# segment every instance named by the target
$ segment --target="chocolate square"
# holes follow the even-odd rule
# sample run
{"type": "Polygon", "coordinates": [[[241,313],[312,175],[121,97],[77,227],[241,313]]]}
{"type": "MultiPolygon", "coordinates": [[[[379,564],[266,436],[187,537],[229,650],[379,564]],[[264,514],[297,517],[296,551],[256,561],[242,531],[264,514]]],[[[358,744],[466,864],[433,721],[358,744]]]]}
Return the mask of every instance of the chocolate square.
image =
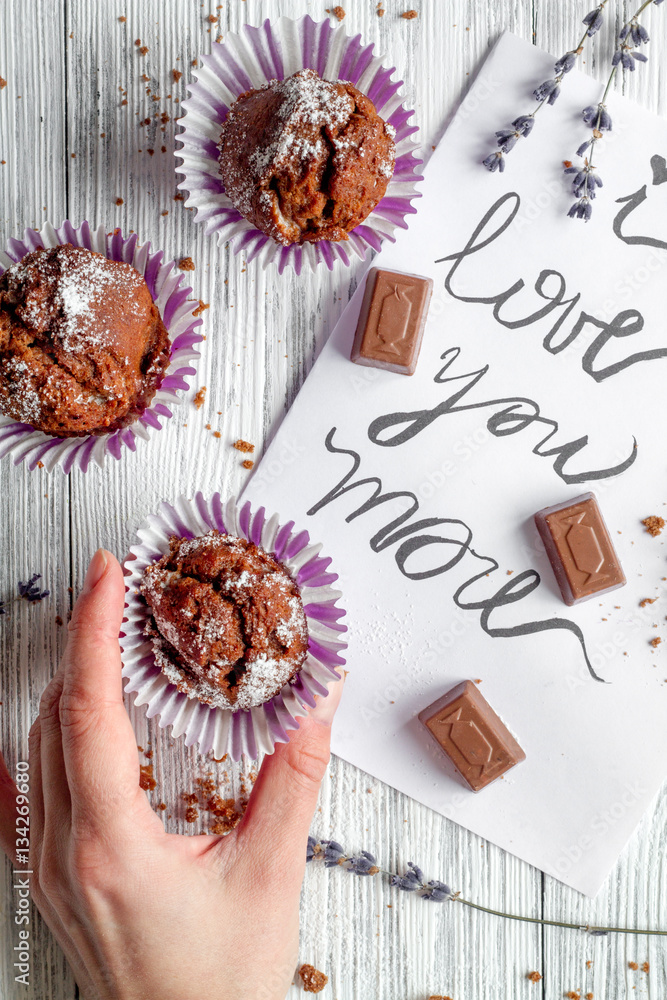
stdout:
{"type": "Polygon", "coordinates": [[[473,682],[464,680],[423,711],[418,716],[441,748],[445,752],[470,788],[476,793],[525,759],[525,753],[499,717],[494,711],[473,682]]]}
{"type": "Polygon", "coordinates": [[[607,528],[593,493],[586,493],[565,502],[544,509],[535,514],[535,523],[544,544],[564,601],[569,606],[616,589],[624,585],[626,580],[607,528]]]}
{"type": "Polygon", "coordinates": [[[351,357],[355,363],[409,375],[415,372],[433,285],[432,280],[415,275],[373,268],[368,273],[365,292],[356,331],[351,357]]]}

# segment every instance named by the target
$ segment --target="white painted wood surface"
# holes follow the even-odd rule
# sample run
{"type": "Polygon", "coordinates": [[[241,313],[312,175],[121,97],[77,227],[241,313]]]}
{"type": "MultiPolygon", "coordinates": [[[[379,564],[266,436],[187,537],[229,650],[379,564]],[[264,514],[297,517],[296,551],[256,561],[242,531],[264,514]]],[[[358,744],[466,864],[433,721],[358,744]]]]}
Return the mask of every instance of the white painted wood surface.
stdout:
{"type": "MultiPolygon", "coordinates": [[[[184,0],[0,0],[0,73],[8,82],[0,101],[0,243],[46,221],[83,220],[135,231],[173,257],[194,257],[193,294],[211,305],[204,314],[206,339],[195,387],[207,385],[206,404],[198,413],[189,400],[151,441],[102,470],[66,477],[0,462],[0,597],[10,596],[18,580],[40,571],[53,594],[40,606],[15,605],[0,623],[0,743],[10,763],[25,757],[27,733],[43,688],[54,671],[65,637],[54,617],[65,617],[93,550],[102,544],[123,557],[144,515],[179,492],[238,492],[246,475],[230,442],[241,436],[262,447],[270,439],[353,290],[362,264],[300,277],[261,272],[203,236],[181,202],[175,202],[174,123],[139,128],[138,122],[158,111],[177,117],[193,59],[208,51],[216,35],[280,14],[326,17],[324,0],[226,0],[220,5],[184,0]],[[133,43],[138,37],[150,50],[143,57],[133,43]],[[172,68],[184,71],[180,83],[172,81],[172,68]]],[[[591,936],[509,922],[452,905],[436,905],[399,894],[382,883],[310,867],[303,890],[301,959],[327,972],[331,981],[322,997],[340,1000],[425,1000],[434,993],[460,1000],[558,998],[575,989],[608,1000],[667,996],[665,945],[660,939],[591,936]],[[628,961],[650,962],[649,974],[629,970],[628,961]],[[545,977],[535,986],[524,977],[534,969],[545,977]]],[[[473,900],[516,912],[591,923],[667,926],[667,788],[658,798],[596,900],[590,901],[339,760],[333,760],[312,830],[318,835],[334,837],[353,850],[372,849],[387,868],[414,861],[473,900]]],[[[385,0],[386,16],[376,15],[376,0],[347,0],[345,27],[378,45],[400,72],[428,152],[491,44],[505,27],[558,54],[574,45],[587,4],[581,0],[385,0]],[[420,13],[414,21],[399,17],[410,5],[420,13]]],[[[32,984],[29,990],[14,983],[10,868],[5,866],[0,883],[0,1000],[71,1000],[77,991],[60,951],[38,919],[35,925],[32,984]]],[[[153,797],[169,804],[169,828],[185,830],[179,796],[210,765],[148,724],[142,711],[131,710],[139,744],[153,748],[158,789],[153,797]]],[[[626,83],[629,96],[662,114],[666,110],[667,7],[649,10],[650,60],[626,83]]],[[[631,6],[611,0],[609,20],[585,66],[602,79],[613,28],[631,6]]],[[[229,795],[239,791],[241,772],[220,764],[217,776],[229,795]]],[[[233,933],[231,927],[221,942],[221,957],[233,933]]]]}

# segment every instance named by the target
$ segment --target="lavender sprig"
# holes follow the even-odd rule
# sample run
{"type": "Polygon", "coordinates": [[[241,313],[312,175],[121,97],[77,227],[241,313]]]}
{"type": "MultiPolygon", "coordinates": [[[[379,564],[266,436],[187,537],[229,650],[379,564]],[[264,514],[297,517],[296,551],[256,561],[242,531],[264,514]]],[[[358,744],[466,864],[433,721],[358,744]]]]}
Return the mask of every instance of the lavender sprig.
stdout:
{"type": "Polygon", "coordinates": [[[645,9],[653,4],[660,5],[664,0],[644,0],[640,7],[624,25],[618,35],[617,44],[611,63],[612,68],[601,99],[597,105],[588,106],[582,110],[582,119],[591,130],[591,136],[579,146],[575,154],[584,161],[581,167],[574,166],[567,162],[565,174],[574,174],[572,189],[576,199],[568,211],[568,216],[588,221],[592,214],[592,204],[598,187],[603,185],[594,165],[594,158],[597,144],[604,134],[612,130],[612,120],[606,106],[606,100],[619,66],[624,70],[634,71],[637,61],[646,62],[648,57],[643,53],[636,50],[638,46],[646,44],[650,41],[650,37],[644,26],[638,23],[638,19],[645,9]]]}
{"type": "Polygon", "coordinates": [[[13,598],[12,601],[4,601],[0,600],[0,616],[8,614],[8,605],[15,601],[24,600],[31,604],[39,602],[49,596],[50,590],[41,590],[37,583],[42,578],[40,574],[34,574],[25,582],[19,581],[17,586],[18,592],[18,597],[13,598]]]}
{"type": "Polygon", "coordinates": [[[582,20],[586,27],[577,47],[567,52],[557,60],[554,66],[554,77],[539,84],[533,91],[533,96],[538,103],[538,107],[527,114],[521,115],[512,121],[511,126],[495,132],[498,149],[487,156],[481,163],[491,172],[497,171],[502,173],[505,168],[505,155],[511,151],[520,139],[528,137],[533,129],[536,114],[546,105],[553,105],[559,97],[563,77],[572,70],[583,50],[587,38],[596,34],[602,24],[603,12],[608,0],[603,0],[582,20]]]}
{"type": "Polygon", "coordinates": [[[436,880],[426,881],[423,871],[413,862],[408,862],[406,871],[402,874],[393,873],[379,866],[374,855],[362,850],[358,855],[348,855],[337,841],[320,840],[309,835],[306,852],[306,862],[321,861],[326,868],[340,867],[352,874],[363,876],[381,875],[386,877],[391,885],[400,891],[413,893],[428,901],[437,902],[457,902],[480,911],[507,919],[582,931],[594,937],[605,936],[611,933],[662,936],[667,936],[667,931],[621,927],[603,927],[511,914],[481,905],[462,898],[459,892],[453,892],[447,884],[436,880]]]}

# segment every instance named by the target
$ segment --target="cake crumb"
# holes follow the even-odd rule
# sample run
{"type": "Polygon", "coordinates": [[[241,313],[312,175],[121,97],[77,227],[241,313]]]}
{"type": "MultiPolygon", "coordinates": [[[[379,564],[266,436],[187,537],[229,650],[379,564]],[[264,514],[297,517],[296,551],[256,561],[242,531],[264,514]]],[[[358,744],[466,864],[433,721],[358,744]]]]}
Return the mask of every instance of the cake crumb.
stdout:
{"type": "Polygon", "coordinates": [[[188,806],[185,813],[185,818],[186,822],[191,823],[195,823],[199,816],[199,810],[194,806],[188,806]]]}
{"type": "Polygon", "coordinates": [[[206,310],[210,308],[210,304],[203,301],[204,300],[198,299],[198,305],[193,311],[193,316],[198,317],[206,310]]]}
{"type": "Polygon", "coordinates": [[[569,1000],[581,1000],[581,992],[574,990],[576,991],[570,991],[565,993],[565,997],[569,1000]]]}
{"type": "Polygon", "coordinates": [[[0,90],[4,89],[7,85],[7,81],[3,78],[0,75],[0,90]]]}
{"type": "Polygon", "coordinates": [[[254,453],[254,445],[242,439],[238,439],[232,446],[237,450],[246,453],[254,453]]]}
{"type": "Polygon", "coordinates": [[[191,257],[189,256],[180,259],[178,265],[179,269],[183,271],[195,271],[195,264],[191,257]]]}
{"type": "Polygon", "coordinates": [[[118,21],[122,23],[125,23],[127,19],[126,16],[122,15],[118,17],[118,21]]]}
{"type": "Polygon", "coordinates": [[[206,386],[202,386],[195,395],[193,399],[193,404],[198,411],[203,405],[205,400],[206,390],[207,392],[206,386]]]}
{"type": "Polygon", "coordinates": [[[147,765],[140,765],[140,781],[139,783],[141,788],[146,791],[151,791],[156,788],[157,783],[153,775],[153,767],[152,763],[147,765]]]}
{"type": "Polygon", "coordinates": [[[527,973],[526,977],[531,983],[536,983],[542,980],[542,975],[537,971],[534,971],[527,973]]]}
{"type": "Polygon", "coordinates": [[[418,12],[413,9],[401,13],[401,17],[408,20],[418,18],[418,12]]]}
{"type": "Polygon", "coordinates": [[[346,13],[342,6],[338,5],[334,7],[326,9],[326,12],[332,14],[336,17],[338,21],[342,21],[345,17],[346,13]]]}
{"type": "Polygon", "coordinates": [[[586,963],[586,968],[588,969],[592,968],[593,964],[593,960],[587,960],[586,963]]]}
{"type": "Polygon", "coordinates": [[[594,994],[591,992],[587,992],[585,995],[585,1000],[594,1000],[594,994]]]}
{"type": "Polygon", "coordinates": [[[628,968],[632,970],[633,971],[637,971],[639,967],[637,962],[633,961],[629,961],[628,964],[628,968]]]}
{"type": "Polygon", "coordinates": [[[328,977],[323,973],[316,969],[312,965],[304,964],[299,968],[299,974],[303,983],[303,988],[305,992],[314,993],[318,993],[322,991],[328,982],[328,977]]]}
{"type": "Polygon", "coordinates": [[[384,16],[386,12],[382,5],[382,4],[381,0],[377,3],[376,12],[378,17],[382,17],[384,16]]]}
{"type": "Polygon", "coordinates": [[[249,459],[245,459],[241,464],[244,469],[249,470],[253,468],[254,466],[254,461],[253,461],[249,459]]]}
{"type": "Polygon", "coordinates": [[[650,969],[650,965],[648,961],[646,961],[642,964],[641,969],[641,971],[647,974],[649,973],[650,969]]]}
{"type": "Polygon", "coordinates": [[[665,525],[665,520],[661,517],[656,515],[652,515],[642,520],[642,524],[645,526],[647,533],[654,537],[660,535],[665,525]]]}
{"type": "Polygon", "coordinates": [[[167,806],[164,802],[160,802],[157,806],[158,811],[166,811],[167,807],[167,806]]]}
{"type": "Polygon", "coordinates": [[[661,644],[662,641],[660,637],[657,636],[652,639],[651,639],[649,644],[654,648],[658,648],[656,647],[661,644]]]}
{"type": "Polygon", "coordinates": [[[656,602],[657,598],[643,598],[639,603],[639,607],[642,608],[646,607],[648,604],[652,604],[656,602]]]}
{"type": "Polygon", "coordinates": [[[144,45],[140,46],[138,50],[140,55],[144,56],[148,53],[149,49],[148,46],[144,45]]]}
{"type": "Polygon", "coordinates": [[[57,615],[55,618],[55,622],[58,627],[62,627],[63,625],[63,620],[61,616],[57,615]]]}
{"type": "Polygon", "coordinates": [[[124,204],[124,200],[122,197],[118,197],[117,199],[116,197],[115,204],[118,206],[124,204]]]}
{"type": "Polygon", "coordinates": [[[184,194],[180,192],[179,191],[176,195],[175,193],[173,200],[176,201],[184,201],[185,199],[184,194]]]}

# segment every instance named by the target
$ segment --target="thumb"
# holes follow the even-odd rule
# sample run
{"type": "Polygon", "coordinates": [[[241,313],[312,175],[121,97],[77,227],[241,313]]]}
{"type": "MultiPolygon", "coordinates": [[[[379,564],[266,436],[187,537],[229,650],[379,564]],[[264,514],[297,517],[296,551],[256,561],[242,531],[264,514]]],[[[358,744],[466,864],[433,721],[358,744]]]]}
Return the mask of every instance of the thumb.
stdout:
{"type": "Polygon", "coordinates": [[[265,758],[254,786],[239,832],[240,839],[248,842],[253,855],[281,857],[283,865],[288,858],[295,863],[299,873],[305,864],[305,847],[322,780],[326,772],[330,757],[330,742],[331,724],[342,695],[344,679],[330,686],[328,697],[318,698],[316,707],[300,724],[300,728],[291,737],[288,743],[278,745],[272,755],[265,758]]]}
{"type": "Polygon", "coordinates": [[[123,702],[119,637],[125,590],[121,567],[111,553],[99,549],[91,561],[81,594],[74,608],[65,655],[59,713],[62,732],[62,749],[72,801],[73,823],[79,816],[89,822],[104,821],[109,813],[118,816],[131,800],[140,785],[134,733],[123,702]]]}

